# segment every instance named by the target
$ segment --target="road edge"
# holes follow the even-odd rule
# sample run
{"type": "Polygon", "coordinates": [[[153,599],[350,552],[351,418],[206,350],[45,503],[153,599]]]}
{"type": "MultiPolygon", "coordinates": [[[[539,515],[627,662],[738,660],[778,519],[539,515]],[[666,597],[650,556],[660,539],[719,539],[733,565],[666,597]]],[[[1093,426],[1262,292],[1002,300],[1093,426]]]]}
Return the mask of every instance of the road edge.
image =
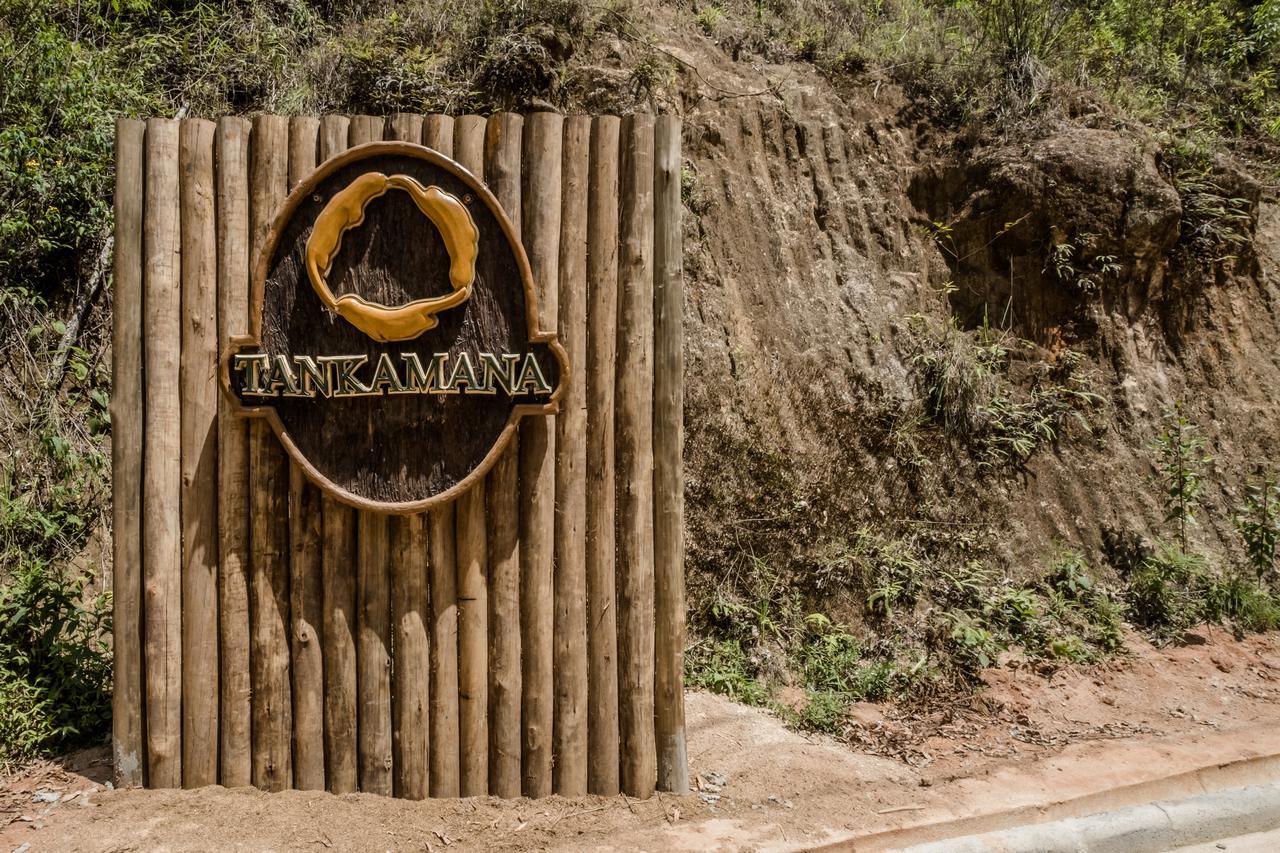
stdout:
{"type": "MultiPolygon", "coordinates": [[[[852,833],[803,848],[816,851],[868,851],[901,850],[944,841],[953,844],[974,836],[987,837],[1017,831],[1037,830],[1047,825],[1085,819],[1099,819],[1133,811],[1126,819],[1139,821],[1138,812],[1146,807],[1150,827],[1159,826],[1162,807],[1180,809],[1184,803],[1203,800],[1206,808],[1213,805],[1225,806],[1213,796],[1222,792],[1276,787],[1277,806],[1280,810],[1280,750],[1265,754],[1209,765],[1154,779],[1048,803],[1024,806],[1008,810],[864,834],[852,833]]],[[[1027,834],[1025,844],[1020,842],[1009,849],[1041,849],[1032,841],[1041,837],[1027,834]]],[[[1200,810],[1198,819],[1203,823],[1211,813],[1200,810]]],[[[1192,839],[1178,843],[1186,844],[1205,839],[1192,839]]],[[[1115,849],[1132,850],[1132,846],[1115,849]]]]}

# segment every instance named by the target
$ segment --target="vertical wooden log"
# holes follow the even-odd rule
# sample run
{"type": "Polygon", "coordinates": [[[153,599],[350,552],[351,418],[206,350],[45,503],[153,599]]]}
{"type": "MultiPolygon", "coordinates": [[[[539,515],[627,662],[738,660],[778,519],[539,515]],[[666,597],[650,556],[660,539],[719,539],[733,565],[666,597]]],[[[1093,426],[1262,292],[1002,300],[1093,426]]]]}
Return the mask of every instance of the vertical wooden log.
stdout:
{"type": "Polygon", "coordinates": [[[554,791],[567,797],[587,794],[587,719],[588,663],[587,659],[585,534],[586,514],[586,340],[588,183],[591,118],[579,115],[566,120],[563,135],[561,225],[559,239],[558,336],[567,353],[571,371],[555,425],[557,453],[555,457],[554,716],[554,791]]]}
{"type": "Polygon", "coordinates": [[[428,548],[426,515],[418,514],[393,519],[392,572],[392,589],[394,624],[393,650],[393,744],[394,792],[396,796],[421,800],[429,794],[429,687],[430,653],[428,630],[430,615],[427,584],[428,548]]]}
{"type": "MultiPolygon", "coordinates": [[[[429,704],[430,650],[428,635],[430,616],[427,581],[428,549],[426,515],[419,514],[392,519],[392,585],[391,606],[393,622],[392,697],[392,744],[395,796],[421,800],[429,794],[429,704]]],[[[386,131],[388,138],[418,143],[422,140],[424,121],[422,116],[402,113],[390,117],[386,131]]]]}
{"type": "MultiPolygon", "coordinates": [[[[322,654],[323,594],[321,544],[321,499],[319,489],[307,481],[300,467],[290,461],[290,592],[293,722],[293,785],[297,789],[320,790],[325,789],[324,734],[324,670],[322,654]]],[[[290,119],[289,136],[288,186],[291,191],[316,168],[319,124],[316,117],[297,116],[290,119]]]]}
{"type": "Polygon", "coordinates": [[[141,785],[144,780],[142,668],[142,543],[143,347],[143,217],[145,122],[121,119],[116,122],[115,159],[116,163],[114,256],[113,265],[112,392],[110,406],[112,424],[113,534],[113,745],[114,781],[117,787],[141,785]]]}
{"type": "Polygon", "coordinates": [[[653,421],[653,116],[638,114],[624,119],[621,131],[618,344],[616,379],[616,481],[621,781],[624,792],[644,799],[653,793],[657,778],[654,734],[653,421]]]}
{"type": "Polygon", "coordinates": [[[487,549],[485,522],[485,487],[483,479],[456,501],[456,554],[458,570],[458,599],[460,792],[462,796],[481,796],[488,793],[488,690],[487,644],[488,640],[487,549]]]}
{"type": "Polygon", "coordinates": [[[311,116],[295,116],[289,120],[289,137],[288,186],[290,191],[307,178],[317,165],[320,125],[319,119],[311,116]]]}
{"type": "Polygon", "coordinates": [[[610,115],[594,118],[592,129],[588,213],[588,322],[586,368],[587,421],[586,436],[587,455],[586,544],[589,671],[589,785],[591,793],[609,796],[619,793],[618,681],[615,564],[614,392],[617,306],[618,183],[619,119],[610,115]]]}
{"type": "MultiPolygon", "coordinates": [[[[328,790],[334,793],[351,793],[358,789],[357,748],[357,709],[355,561],[355,514],[352,509],[326,496],[321,499],[322,523],[322,545],[324,708],[324,732],[328,790]]],[[[346,150],[350,133],[350,119],[341,115],[327,115],[322,118],[319,132],[320,162],[325,161],[346,150]]]]}
{"type": "MultiPolygon", "coordinates": [[[[218,451],[219,609],[220,711],[220,783],[227,787],[245,787],[251,783],[251,720],[249,642],[249,586],[248,423],[232,414],[229,402],[219,394],[218,451]]],[[[230,337],[248,333],[249,251],[249,121],[229,116],[219,121],[217,131],[218,346],[225,348],[230,337]]]]}
{"type": "MultiPolygon", "coordinates": [[[[552,791],[553,686],[555,441],[554,420],[551,416],[525,417],[520,426],[519,462],[521,507],[520,519],[521,559],[520,607],[523,657],[522,707],[523,793],[531,797],[548,796],[552,791]]],[[[523,144],[524,174],[522,229],[536,290],[538,322],[542,329],[555,330],[557,322],[558,250],[560,231],[562,115],[538,112],[525,120],[523,144]]]]}
{"type": "MultiPolygon", "coordinates": [[[[488,600],[488,559],[485,520],[486,485],[482,481],[456,501],[456,554],[458,569],[459,721],[460,755],[460,792],[462,796],[479,796],[489,793],[488,600]]],[[[484,178],[484,119],[478,116],[461,116],[454,123],[453,158],[480,180],[484,178]]]]}
{"type": "Polygon", "coordinates": [[[350,120],[347,116],[330,114],[322,117],[319,132],[319,160],[321,164],[346,150],[350,133],[350,120]]]}
{"type": "Polygon", "coordinates": [[[189,789],[218,783],[218,727],[217,582],[218,576],[217,441],[216,424],[218,401],[217,282],[214,195],[214,123],[193,118],[183,122],[180,130],[182,282],[181,393],[181,440],[183,560],[182,575],[182,753],[183,786],[189,789]]]}
{"type": "Polygon", "coordinates": [[[457,797],[460,791],[458,735],[457,626],[455,532],[454,506],[447,504],[429,512],[430,591],[432,616],[431,637],[430,792],[432,797],[457,797]]]}
{"type": "Polygon", "coordinates": [[[179,122],[153,118],[147,122],[144,239],[144,365],[145,397],[143,467],[143,548],[146,714],[146,739],[148,747],[148,784],[154,787],[178,787],[181,783],[181,530],[178,509],[181,491],[179,354],[181,332],[179,160],[179,122]]]}
{"type": "MultiPolygon", "coordinates": [[[[361,510],[357,513],[358,583],[357,589],[359,624],[357,639],[358,733],[357,737],[360,789],[365,792],[390,795],[392,791],[392,772],[390,672],[391,630],[389,554],[389,532],[386,517],[361,510]]],[[[356,115],[351,117],[349,145],[354,146],[382,140],[386,123],[382,117],[356,115]]]]}
{"type": "Polygon", "coordinates": [[[681,217],[681,122],[676,116],[660,115],[655,124],[654,180],[654,427],[655,718],[658,788],[682,795],[688,793],[688,765],[684,715],[683,662],[685,636],[683,456],[683,295],[681,217]]]}
{"type": "Polygon", "coordinates": [[[352,147],[370,142],[383,140],[385,119],[381,117],[365,115],[352,115],[350,119],[349,136],[348,145],[352,147]]]}
{"type": "Polygon", "coordinates": [[[324,644],[323,660],[325,688],[324,716],[325,752],[328,790],[334,793],[350,793],[356,791],[359,785],[356,756],[357,706],[355,544],[355,515],[351,509],[326,496],[322,500],[322,573],[324,608],[323,626],[324,644]]]}
{"type": "Polygon", "coordinates": [[[370,512],[359,512],[357,533],[358,565],[357,594],[359,603],[357,656],[358,688],[358,754],[360,791],[390,796],[392,789],[391,703],[390,694],[390,586],[388,516],[370,512]]]}
{"type": "Polygon", "coordinates": [[[423,127],[422,144],[447,156],[453,156],[455,133],[455,123],[453,117],[439,114],[432,114],[425,117],[423,127]]]}
{"type": "MultiPolygon", "coordinates": [[[[486,480],[486,534],[489,557],[489,718],[490,738],[489,757],[490,793],[503,797],[518,797],[521,792],[521,630],[510,623],[520,611],[519,480],[518,435],[495,463],[486,480]]],[[[491,116],[485,128],[485,177],[512,224],[517,235],[521,234],[521,164],[522,116],[508,113],[491,116]]]]}
{"type": "Polygon", "coordinates": [[[307,790],[325,790],[324,712],[324,664],[322,656],[323,592],[321,492],[307,481],[300,466],[290,463],[290,604],[291,624],[293,724],[293,784],[295,788],[307,790]]]}
{"type": "Polygon", "coordinates": [[[388,117],[384,134],[386,139],[420,143],[423,136],[424,118],[421,114],[403,113],[397,113],[388,117]]]}
{"type": "MultiPolygon", "coordinates": [[[[252,779],[254,786],[271,792],[292,786],[292,717],[289,634],[288,460],[265,419],[254,419],[250,426],[250,548],[251,568],[250,603],[252,711],[252,779]]],[[[251,148],[252,188],[250,212],[250,231],[255,261],[261,254],[270,225],[287,193],[288,143],[288,120],[282,117],[260,115],[254,119],[251,148]]]]}
{"type": "Polygon", "coordinates": [[[454,120],[454,136],[451,157],[483,182],[485,176],[484,161],[485,131],[486,121],[484,117],[476,115],[463,115],[454,120]]]}

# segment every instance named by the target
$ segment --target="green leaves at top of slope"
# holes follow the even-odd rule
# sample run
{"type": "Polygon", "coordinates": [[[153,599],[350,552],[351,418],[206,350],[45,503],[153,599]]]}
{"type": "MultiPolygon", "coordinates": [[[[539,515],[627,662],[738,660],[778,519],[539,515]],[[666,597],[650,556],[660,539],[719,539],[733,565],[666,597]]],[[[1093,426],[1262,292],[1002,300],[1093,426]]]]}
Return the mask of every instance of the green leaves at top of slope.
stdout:
{"type": "Polygon", "coordinates": [[[157,62],[151,49],[127,36],[132,31],[105,15],[96,4],[82,4],[66,0],[0,0],[0,159],[0,284],[19,285],[43,294],[68,277],[77,276],[85,254],[104,239],[110,220],[114,118],[118,113],[148,113],[160,105],[147,91],[147,72],[157,62]]]}

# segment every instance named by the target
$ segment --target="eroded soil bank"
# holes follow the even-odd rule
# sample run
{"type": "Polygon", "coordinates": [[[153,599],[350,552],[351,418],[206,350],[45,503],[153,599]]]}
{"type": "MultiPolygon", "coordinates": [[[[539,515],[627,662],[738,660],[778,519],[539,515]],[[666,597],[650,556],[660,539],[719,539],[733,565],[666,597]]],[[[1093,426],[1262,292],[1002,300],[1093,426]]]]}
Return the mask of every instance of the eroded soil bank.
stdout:
{"type": "Polygon", "coordinates": [[[213,788],[191,791],[107,790],[107,751],[94,750],[27,768],[0,787],[0,850],[48,851],[195,850],[725,850],[797,848],[836,838],[1062,801],[1280,750],[1280,632],[1236,640],[1216,629],[1204,629],[1182,648],[1156,648],[1130,636],[1131,656],[1093,667],[1069,667],[1050,674],[1006,667],[987,671],[987,686],[967,702],[900,720],[873,704],[857,708],[862,750],[790,731],[773,716],[705,693],[689,693],[690,757],[700,790],[685,797],[660,795],[648,801],[598,797],[503,801],[495,798],[410,802],[371,796],[213,788]]]}

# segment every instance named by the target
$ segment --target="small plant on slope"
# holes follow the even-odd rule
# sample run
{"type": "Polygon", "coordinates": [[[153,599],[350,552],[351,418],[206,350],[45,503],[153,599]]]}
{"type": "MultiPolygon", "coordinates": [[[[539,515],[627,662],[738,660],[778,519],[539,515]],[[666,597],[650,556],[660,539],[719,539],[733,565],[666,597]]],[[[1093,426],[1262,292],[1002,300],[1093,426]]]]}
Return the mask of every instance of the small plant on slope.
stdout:
{"type": "Polygon", "coordinates": [[[1248,560],[1255,572],[1259,583],[1274,577],[1277,543],[1280,538],[1280,485],[1273,474],[1261,470],[1246,483],[1244,501],[1238,508],[1233,522],[1244,543],[1248,560]]]}
{"type": "Polygon", "coordinates": [[[1198,426],[1186,416],[1182,403],[1177,401],[1173,406],[1167,408],[1164,414],[1164,428],[1151,447],[1157,454],[1156,466],[1162,491],[1161,497],[1165,512],[1164,522],[1176,525],[1180,549],[1186,551],[1188,544],[1188,526],[1194,526],[1203,488],[1203,471],[1213,459],[1205,453],[1205,439],[1200,435],[1198,426]]]}

